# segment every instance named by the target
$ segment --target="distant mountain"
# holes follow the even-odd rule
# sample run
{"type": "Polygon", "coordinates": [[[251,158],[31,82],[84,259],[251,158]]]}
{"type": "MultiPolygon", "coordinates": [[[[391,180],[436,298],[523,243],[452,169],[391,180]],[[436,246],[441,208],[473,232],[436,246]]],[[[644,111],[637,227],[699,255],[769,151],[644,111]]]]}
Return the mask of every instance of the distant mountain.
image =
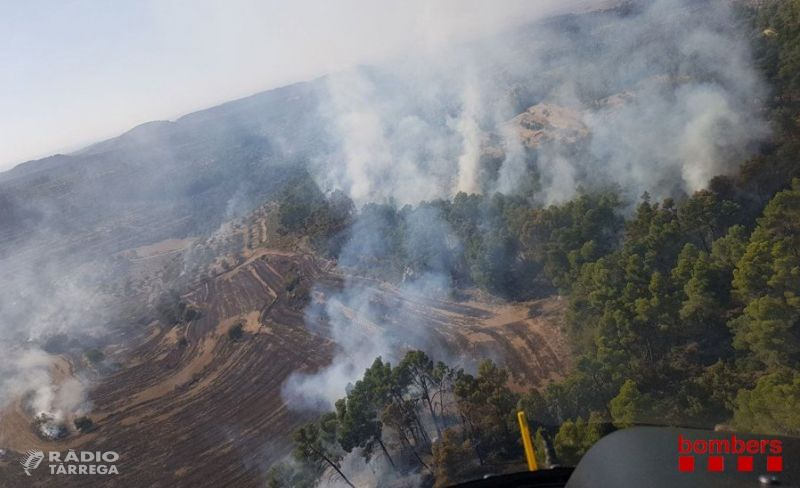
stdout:
{"type": "Polygon", "coordinates": [[[98,143],[71,154],[62,154],[24,163],[0,175],[0,256],[4,247],[41,234],[73,235],[113,228],[109,251],[138,242],[151,242],[165,235],[180,235],[214,228],[233,213],[248,211],[254,202],[261,202],[303,168],[302,154],[292,152],[286,147],[313,149],[324,138],[320,127],[309,122],[315,117],[321,80],[269,91],[185,116],[173,122],[160,121],[143,124],[115,138],[98,143]]]}
{"type": "MultiPolygon", "coordinates": [[[[708,14],[710,2],[690,2],[660,20],[667,26],[657,29],[643,27],[652,13],[632,4],[604,11],[551,18],[433,56],[413,55],[375,67],[360,67],[338,74],[267,91],[168,121],[147,122],[121,135],[75,152],[27,162],[0,174],[0,261],[30,241],[47,248],[46,255],[86,252],[91,259],[162,239],[209,233],[231,217],[243,215],[259,206],[296,177],[310,173],[328,187],[341,187],[359,203],[408,197],[414,201],[452,196],[457,189],[452,183],[467,166],[476,174],[465,188],[471,191],[514,193],[524,191],[518,181],[535,181],[544,201],[565,187],[616,182],[621,173],[632,180],[619,182],[637,196],[646,185],[681,189],[680,147],[683,127],[692,122],[693,113],[677,103],[698,107],[700,103],[723,107],[720,124],[747,112],[745,97],[752,97],[747,77],[725,67],[738,65],[739,58],[710,67],[702,58],[682,63],[676,26],[705,33],[708,14]],[[659,133],[643,154],[624,144],[659,133]],[[362,196],[349,190],[361,176],[371,181],[362,196]],[[587,125],[585,110],[605,111],[592,127],[587,125]],[[615,171],[615,167],[651,166],[642,171],[615,171]],[[627,91],[639,87],[645,95],[636,100],[627,91]],[[611,108],[625,106],[625,117],[617,117],[611,108]],[[629,60],[633,46],[641,52],[629,60]],[[652,82],[658,75],[669,82],[652,82]],[[602,138],[593,138],[599,126],[602,138]]],[[[732,137],[709,149],[690,139],[685,152],[711,153],[726,145],[739,152],[750,138],[732,137]]],[[[715,145],[712,120],[707,144],[715,145]]],[[[727,20],[721,16],[717,27],[723,29],[727,20]]]]}

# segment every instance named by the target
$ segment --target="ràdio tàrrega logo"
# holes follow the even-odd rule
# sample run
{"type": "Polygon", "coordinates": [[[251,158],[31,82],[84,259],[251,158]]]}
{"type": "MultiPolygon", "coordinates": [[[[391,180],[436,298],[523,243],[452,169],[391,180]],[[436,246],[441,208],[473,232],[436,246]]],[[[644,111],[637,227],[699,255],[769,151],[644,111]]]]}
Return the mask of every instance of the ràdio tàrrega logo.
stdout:
{"type": "MultiPolygon", "coordinates": [[[[100,452],[84,451],[76,452],[71,449],[62,457],[62,453],[54,451],[48,452],[47,457],[49,462],[50,474],[119,474],[115,463],[120,457],[118,453],[112,451],[100,452]]],[[[21,463],[26,474],[31,477],[31,471],[37,469],[46,456],[43,451],[31,448],[26,454],[21,463]]]]}
{"type": "Polygon", "coordinates": [[[25,472],[28,476],[31,476],[30,470],[36,469],[44,458],[45,457],[43,451],[39,450],[32,450],[27,451],[25,458],[21,462],[21,463],[25,472]]]}

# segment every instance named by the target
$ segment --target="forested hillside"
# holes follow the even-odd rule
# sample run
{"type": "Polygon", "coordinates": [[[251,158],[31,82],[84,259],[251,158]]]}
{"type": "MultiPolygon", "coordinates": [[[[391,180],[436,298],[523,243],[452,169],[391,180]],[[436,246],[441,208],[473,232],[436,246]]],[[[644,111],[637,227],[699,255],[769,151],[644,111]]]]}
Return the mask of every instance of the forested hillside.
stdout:
{"type": "Polygon", "coordinates": [[[800,436],[800,124],[800,1],[782,0],[740,9],[741,28],[749,31],[756,61],[771,90],[764,104],[772,131],[768,141],[732,175],[714,177],[702,191],[686,197],[656,201],[645,193],[638,202],[628,202],[616,188],[586,188],[570,202],[543,207],[525,196],[458,194],[451,200],[439,200],[400,208],[391,204],[368,204],[357,213],[346,199],[327,200],[312,184],[282,201],[281,220],[287,233],[311,230],[317,248],[336,256],[344,237],[358,224],[382,230],[374,243],[339,263],[361,273],[403,278],[446,270],[454,291],[474,286],[514,301],[559,294],[569,301],[567,329],[577,358],[575,370],[564,380],[523,394],[508,389],[505,370],[486,360],[473,376],[413,350],[396,366],[378,359],[335,405],[337,409],[296,432],[293,461],[273,469],[272,486],[308,486],[327,469],[348,476],[340,461],[356,448],[362,457],[385,456],[397,472],[418,472],[438,486],[474,475],[472,467],[520,460],[520,448],[512,413],[522,407],[536,429],[540,455],[547,441],[563,464],[573,464],[598,438],[611,430],[637,424],[670,424],[800,436]],[[424,215],[435,215],[448,223],[456,239],[437,229],[414,225],[424,215]],[[416,246],[404,246],[411,234],[416,246]],[[381,439],[396,440],[388,447],[381,439]]]}
{"type": "MultiPolygon", "coordinates": [[[[540,465],[573,465],[603,435],[634,424],[665,424],[800,436],[800,0],[628,0],[592,2],[551,17],[495,29],[430,51],[422,49],[258,94],[168,121],[152,122],[76,152],[24,163],[0,175],[0,481],[5,487],[28,477],[19,467],[27,449],[122,452],[118,483],[254,487],[433,487],[525,468],[515,414],[522,408],[531,422],[540,465]]],[[[108,479],[77,476],[51,479],[59,486],[105,486],[108,479]]]]}

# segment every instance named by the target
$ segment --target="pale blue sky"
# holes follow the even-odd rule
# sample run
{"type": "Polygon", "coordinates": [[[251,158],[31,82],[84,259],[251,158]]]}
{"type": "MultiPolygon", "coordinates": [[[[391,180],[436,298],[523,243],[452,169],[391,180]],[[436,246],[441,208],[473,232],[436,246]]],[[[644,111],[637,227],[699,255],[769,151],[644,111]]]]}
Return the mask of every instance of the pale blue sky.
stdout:
{"type": "Polygon", "coordinates": [[[0,0],[0,171],[26,160],[77,149],[87,144],[120,133],[140,123],[157,119],[172,119],[184,113],[266,89],[330,72],[357,63],[369,63],[403,52],[434,49],[446,43],[482,35],[544,15],[566,2],[555,0],[282,0],[0,0]]]}

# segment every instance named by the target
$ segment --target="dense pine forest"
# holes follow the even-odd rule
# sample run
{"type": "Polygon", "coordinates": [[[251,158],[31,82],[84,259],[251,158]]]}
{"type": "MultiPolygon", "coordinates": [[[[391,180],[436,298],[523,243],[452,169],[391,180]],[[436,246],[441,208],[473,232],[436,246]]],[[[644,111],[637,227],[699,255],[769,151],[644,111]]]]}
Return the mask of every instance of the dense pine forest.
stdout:
{"type": "MultiPolygon", "coordinates": [[[[452,198],[399,208],[391,204],[369,204],[358,210],[343,194],[323,195],[309,179],[302,179],[279,203],[283,232],[307,235],[319,253],[336,256],[349,228],[365,223],[382,230],[373,244],[342,265],[362,273],[396,278],[446,270],[453,293],[472,286],[509,300],[525,300],[558,294],[568,299],[567,332],[574,349],[575,367],[566,379],[526,393],[511,392],[506,369],[484,360],[474,375],[415,350],[394,366],[379,358],[336,404],[336,409],[297,431],[292,459],[272,469],[272,486],[311,486],[327,470],[347,481],[343,458],[354,451],[365,458],[382,455],[395,470],[419,473],[426,482],[440,486],[476,475],[475,466],[520,462],[521,450],[514,412],[523,408],[535,431],[540,461],[574,464],[595,441],[612,430],[638,424],[665,424],[800,436],[800,94],[800,1],[784,0],[740,9],[742,28],[750,30],[755,59],[772,92],[764,103],[771,126],[770,139],[732,175],[715,176],[703,191],[655,202],[647,193],[638,201],[626,201],[615,188],[586,188],[567,203],[543,207],[527,196],[459,194],[452,198]],[[456,239],[438,229],[408,224],[429,213],[447,222],[456,239]],[[417,245],[408,250],[402,244],[411,232],[417,245]],[[461,243],[455,251],[449,241],[461,243]]],[[[529,192],[537,191],[534,175],[529,192]]]]}

